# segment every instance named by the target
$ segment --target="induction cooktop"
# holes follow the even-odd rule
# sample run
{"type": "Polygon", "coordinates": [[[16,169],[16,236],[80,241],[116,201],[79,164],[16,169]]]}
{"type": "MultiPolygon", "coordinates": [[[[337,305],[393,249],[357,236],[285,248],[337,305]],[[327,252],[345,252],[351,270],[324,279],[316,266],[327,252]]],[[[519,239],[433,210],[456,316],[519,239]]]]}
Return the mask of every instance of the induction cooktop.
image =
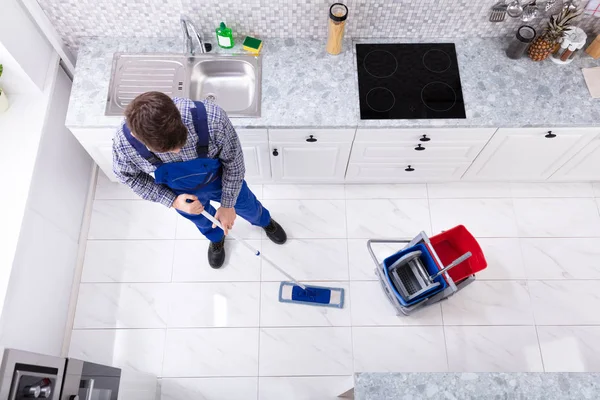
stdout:
{"type": "Polygon", "coordinates": [[[356,44],[361,119],[451,119],[466,118],[455,45],[451,43],[438,43],[434,44],[356,44]]]}

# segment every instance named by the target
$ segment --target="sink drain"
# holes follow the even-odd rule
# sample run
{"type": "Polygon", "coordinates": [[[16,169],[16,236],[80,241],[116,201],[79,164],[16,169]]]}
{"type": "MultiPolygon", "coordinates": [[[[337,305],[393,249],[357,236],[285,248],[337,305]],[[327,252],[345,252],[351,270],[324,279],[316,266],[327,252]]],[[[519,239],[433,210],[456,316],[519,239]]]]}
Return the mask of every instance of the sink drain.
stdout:
{"type": "Polygon", "coordinates": [[[216,96],[213,94],[208,94],[205,99],[208,101],[212,101],[212,102],[216,101],[216,96]]]}

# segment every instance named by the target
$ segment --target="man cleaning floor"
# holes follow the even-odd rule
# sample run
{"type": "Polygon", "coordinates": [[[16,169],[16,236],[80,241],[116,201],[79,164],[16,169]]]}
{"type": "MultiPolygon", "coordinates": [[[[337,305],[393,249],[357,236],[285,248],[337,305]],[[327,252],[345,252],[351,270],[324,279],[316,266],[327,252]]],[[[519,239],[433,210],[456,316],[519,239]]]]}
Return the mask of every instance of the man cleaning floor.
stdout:
{"type": "Polygon", "coordinates": [[[277,244],[284,244],[288,237],[280,225],[272,219],[268,210],[260,203],[244,181],[245,169],[242,149],[237,134],[225,112],[217,105],[211,102],[197,102],[181,98],[171,98],[161,92],[147,92],[135,98],[127,107],[124,120],[113,140],[113,169],[118,179],[142,198],[175,208],[179,214],[193,222],[204,236],[209,239],[208,260],[211,268],[219,268],[225,263],[224,237],[233,228],[237,213],[252,224],[263,228],[270,240],[277,244]],[[225,232],[200,215],[204,208],[222,224],[225,232]],[[210,200],[220,202],[221,206],[217,210],[210,204],[210,200]]]}

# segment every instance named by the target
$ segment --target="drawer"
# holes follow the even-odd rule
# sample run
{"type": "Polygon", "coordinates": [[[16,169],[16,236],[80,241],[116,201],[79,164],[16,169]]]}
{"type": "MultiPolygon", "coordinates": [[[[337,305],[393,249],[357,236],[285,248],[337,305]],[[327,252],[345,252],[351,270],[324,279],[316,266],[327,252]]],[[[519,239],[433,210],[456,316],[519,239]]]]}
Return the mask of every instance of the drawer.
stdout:
{"type": "Polygon", "coordinates": [[[398,164],[376,164],[352,163],[349,163],[346,175],[346,182],[375,183],[416,182],[456,181],[460,179],[470,165],[470,163],[423,163],[419,162],[398,164]]]}
{"type": "Polygon", "coordinates": [[[352,151],[350,162],[373,163],[393,163],[404,162],[403,160],[410,159],[414,161],[419,160],[430,162],[469,162],[473,161],[487,142],[436,142],[432,141],[428,142],[417,142],[408,144],[406,143],[365,143],[355,142],[352,151]]]}
{"type": "Polygon", "coordinates": [[[267,129],[236,129],[236,132],[242,142],[268,142],[268,136],[267,129]]]}
{"type": "Polygon", "coordinates": [[[354,139],[355,129],[269,129],[269,140],[273,142],[284,143],[295,143],[306,142],[307,139],[316,139],[317,142],[330,143],[351,143],[354,139]]]}
{"type": "Polygon", "coordinates": [[[358,128],[356,135],[356,142],[376,142],[397,143],[408,142],[416,144],[419,142],[432,144],[439,142],[472,141],[478,141],[487,142],[495,132],[497,128],[443,128],[421,129],[370,129],[358,128]],[[428,139],[430,141],[421,141],[428,139]]]}

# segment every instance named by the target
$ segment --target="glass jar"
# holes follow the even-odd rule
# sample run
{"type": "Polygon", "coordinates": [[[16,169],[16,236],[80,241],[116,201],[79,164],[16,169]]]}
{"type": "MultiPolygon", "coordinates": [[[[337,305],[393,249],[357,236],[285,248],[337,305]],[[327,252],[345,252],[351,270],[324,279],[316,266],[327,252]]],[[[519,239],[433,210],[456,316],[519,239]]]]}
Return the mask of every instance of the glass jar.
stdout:
{"type": "Polygon", "coordinates": [[[519,59],[525,52],[527,48],[534,39],[536,35],[536,30],[532,27],[527,25],[523,25],[517,29],[515,38],[513,38],[506,51],[506,55],[511,59],[519,59]]]}
{"type": "Polygon", "coordinates": [[[336,55],[341,53],[346,20],[348,15],[348,9],[343,3],[335,3],[330,7],[329,14],[328,37],[326,48],[326,50],[329,54],[336,55]]]}

